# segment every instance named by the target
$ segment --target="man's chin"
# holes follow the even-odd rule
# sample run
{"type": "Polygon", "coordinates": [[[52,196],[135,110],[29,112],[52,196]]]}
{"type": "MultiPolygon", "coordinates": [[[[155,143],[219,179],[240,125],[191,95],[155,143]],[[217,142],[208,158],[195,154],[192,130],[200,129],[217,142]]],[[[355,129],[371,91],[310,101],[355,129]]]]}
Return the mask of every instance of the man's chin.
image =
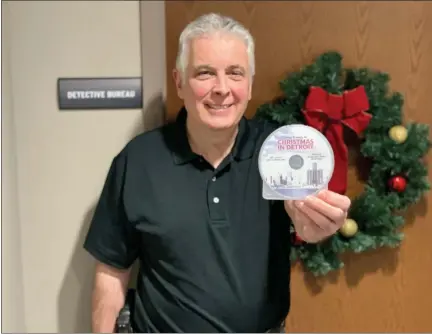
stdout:
{"type": "Polygon", "coordinates": [[[208,127],[213,130],[222,130],[231,128],[237,125],[237,120],[232,117],[209,117],[205,119],[203,123],[208,127]]]}

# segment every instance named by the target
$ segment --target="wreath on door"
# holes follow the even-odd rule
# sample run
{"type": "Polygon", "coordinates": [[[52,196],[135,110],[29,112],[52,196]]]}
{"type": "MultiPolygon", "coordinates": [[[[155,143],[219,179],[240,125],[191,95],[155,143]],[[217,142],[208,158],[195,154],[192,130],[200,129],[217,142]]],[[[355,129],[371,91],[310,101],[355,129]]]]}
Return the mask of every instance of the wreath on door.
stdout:
{"type": "Polygon", "coordinates": [[[329,185],[330,190],[343,194],[347,192],[347,177],[349,154],[344,131],[357,138],[359,145],[359,153],[363,163],[360,169],[365,169],[367,161],[369,167],[364,178],[363,192],[350,198],[352,203],[346,222],[338,232],[324,242],[317,244],[309,244],[302,241],[297,235],[291,225],[293,242],[291,257],[292,261],[300,260],[308,271],[312,272],[315,276],[321,276],[345,266],[339,255],[349,251],[358,253],[382,247],[398,247],[402,242],[404,235],[401,229],[405,223],[403,212],[410,206],[418,202],[423,194],[430,189],[424,158],[431,146],[428,136],[429,129],[428,125],[415,123],[403,124],[403,96],[397,92],[389,92],[389,74],[367,68],[343,68],[341,53],[331,51],[321,54],[314,62],[287,76],[280,84],[283,95],[275,101],[261,105],[253,117],[274,122],[281,126],[291,124],[306,124],[319,130],[327,137],[333,149],[335,158],[335,169],[329,185]]]}

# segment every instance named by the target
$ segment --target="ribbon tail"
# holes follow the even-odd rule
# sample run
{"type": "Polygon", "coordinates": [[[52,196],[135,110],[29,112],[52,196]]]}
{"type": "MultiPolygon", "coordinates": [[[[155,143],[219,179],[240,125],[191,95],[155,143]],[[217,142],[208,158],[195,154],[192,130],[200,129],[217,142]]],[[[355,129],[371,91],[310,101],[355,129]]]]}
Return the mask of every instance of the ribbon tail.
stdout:
{"type": "Polygon", "coordinates": [[[341,194],[345,194],[347,189],[348,159],[348,150],[344,142],[343,137],[343,128],[342,124],[335,124],[327,130],[326,136],[330,144],[333,149],[334,155],[334,171],[331,179],[328,185],[328,190],[341,194]]]}

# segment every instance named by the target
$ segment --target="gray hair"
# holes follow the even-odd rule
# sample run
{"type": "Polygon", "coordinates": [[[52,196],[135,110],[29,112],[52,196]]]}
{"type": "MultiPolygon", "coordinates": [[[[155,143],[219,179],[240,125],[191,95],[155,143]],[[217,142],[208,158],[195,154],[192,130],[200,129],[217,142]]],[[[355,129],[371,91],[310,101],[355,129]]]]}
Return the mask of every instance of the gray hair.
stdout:
{"type": "Polygon", "coordinates": [[[184,81],[185,79],[185,75],[188,64],[189,54],[189,45],[190,41],[197,37],[208,34],[220,32],[230,33],[234,34],[243,40],[247,48],[247,52],[249,61],[249,66],[252,78],[255,74],[255,56],[254,54],[255,50],[254,39],[248,30],[241,24],[232,18],[215,13],[211,13],[199,17],[187,25],[182,32],[179,39],[179,45],[176,62],[176,68],[180,73],[184,81]]]}

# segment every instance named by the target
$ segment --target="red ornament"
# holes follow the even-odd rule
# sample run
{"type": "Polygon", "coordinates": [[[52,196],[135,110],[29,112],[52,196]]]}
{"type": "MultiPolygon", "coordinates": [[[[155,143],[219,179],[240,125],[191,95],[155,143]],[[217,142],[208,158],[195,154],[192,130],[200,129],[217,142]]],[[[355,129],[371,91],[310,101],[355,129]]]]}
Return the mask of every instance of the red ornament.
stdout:
{"type": "Polygon", "coordinates": [[[402,176],[395,176],[391,178],[390,177],[389,184],[390,188],[395,191],[399,192],[403,192],[406,188],[407,183],[406,179],[402,176]]]}
{"type": "Polygon", "coordinates": [[[347,185],[348,163],[348,150],[344,141],[343,134],[344,125],[349,128],[359,135],[366,129],[373,116],[365,112],[369,107],[369,101],[364,86],[360,86],[353,89],[344,91],[342,95],[331,94],[322,88],[313,86],[311,88],[303,109],[307,125],[311,126],[320,131],[325,135],[333,149],[334,153],[335,163],[333,175],[328,185],[329,190],[342,194],[346,193],[347,185]]]}

